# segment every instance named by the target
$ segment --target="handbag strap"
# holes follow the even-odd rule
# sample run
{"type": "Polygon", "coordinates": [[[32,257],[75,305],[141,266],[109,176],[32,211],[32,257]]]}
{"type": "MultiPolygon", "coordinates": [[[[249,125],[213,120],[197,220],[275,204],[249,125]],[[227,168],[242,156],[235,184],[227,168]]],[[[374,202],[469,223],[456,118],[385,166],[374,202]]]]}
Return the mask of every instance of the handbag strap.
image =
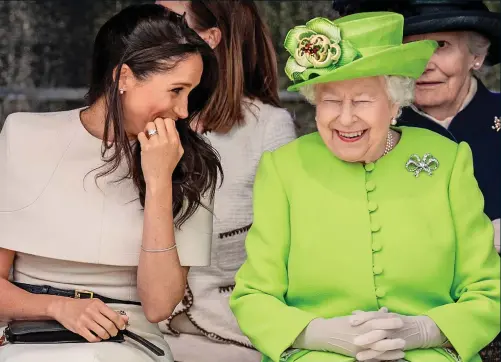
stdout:
{"type": "Polygon", "coordinates": [[[143,345],[143,346],[147,348],[155,354],[155,355],[160,356],[164,356],[165,352],[161,349],[152,343],[140,336],[134,333],[129,330],[126,329],[122,331],[123,335],[128,337],[143,345]]]}
{"type": "Polygon", "coordinates": [[[119,300],[102,296],[93,292],[89,291],[76,289],[77,290],[71,290],[56,288],[46,285],[37,285],[15,282],[12,283],[22,289],[30,293],[35,294],[43,294],[61,296],[77,299],[99,299],[107,304],[124,304],[141,305],[141,302],[119,300]]]}

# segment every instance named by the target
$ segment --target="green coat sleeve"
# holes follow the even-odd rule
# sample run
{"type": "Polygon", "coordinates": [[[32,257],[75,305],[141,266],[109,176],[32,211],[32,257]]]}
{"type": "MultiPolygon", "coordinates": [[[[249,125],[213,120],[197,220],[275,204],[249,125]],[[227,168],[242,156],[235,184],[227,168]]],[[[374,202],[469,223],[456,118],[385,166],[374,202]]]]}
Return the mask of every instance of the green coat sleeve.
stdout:
{"type": "Polygon", "coordinates": [[[449,197],[456,235],[456,256],[454,278],[451,288],[451,296],[457,302],[438,307],[428,311],[427,315],[434,320],[464,361],[469,361],[500,332],[500,259],[493,246],[493,227],[487,216],[483,212],[484,200],[473,173],[473,165],[471,151],[467,143],[461,143],[458,147],[456,158],[449,184],[449,197]]]}
{"type": "Polygon", "coordinates": [[[282,353],[291,346],[297,337],[315,316],[309,313],[287,305],[284,298],[288,288],[287,262],[288,258],[290,241],[289,206],[288,199],[275,165],[272,152],[264,152],[258,168],[254,185],[253,203],[254,213],[254,221],[246,239],[247,260],[236,275],[236,286],[230,300],[230,306],[237,319],[241,329],[259,351],[273,360],[278,362],[282,353]]]}

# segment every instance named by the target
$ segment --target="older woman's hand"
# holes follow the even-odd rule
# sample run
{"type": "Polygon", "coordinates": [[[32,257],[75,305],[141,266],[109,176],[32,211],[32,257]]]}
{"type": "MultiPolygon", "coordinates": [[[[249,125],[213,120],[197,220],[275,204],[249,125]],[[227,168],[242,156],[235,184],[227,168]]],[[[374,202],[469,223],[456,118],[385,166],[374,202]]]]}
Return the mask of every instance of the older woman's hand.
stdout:
{"type": "MultiPolygon", "coordinates": [[[[442,333],[434,321],[429,316],[405,316],[394,313],[387,313],[381,318],[390,318],[399,317],[404,322],[402,327],[390,333],[387,340],[376,342],[370,345],[364,344],[358,340],[354,343],[360,347],[365,347],[364,351],[358,353],[356,357],[360,360],[367,360],[390,349],[394,349],[395,340],[405,340],[405,345],[402,350],[409,350],[421,348],[430,348],[443,346],[446,343],[447,339],[442,333]]],[[[355,311],[353,320],[355,326],[360,325],[373,318],[373,312],[355,311]]]]}
{"type": "Polygon", "coordinates": [[[353,357],[358,356],[358,353],[365,350],[374,343],[379,342],[378,348],[389,347],[386,351],[368,354],[359,360],[363,361],[371,359],[380,360],[395,360],[404,357],[402,349],[405,344],[403,340],[395,339],[387,339],[391,334],[403,326],[403,322],[400,318],[395,316],[391,317],[382,316],[387,310],[378,311],[364,317],[364,322],[354,326],[357,315],[352,316],[338,317],[327,319],[318,318],[313,320],[298,337],[293,345],[296,348],[332,352],[353,357]]]}

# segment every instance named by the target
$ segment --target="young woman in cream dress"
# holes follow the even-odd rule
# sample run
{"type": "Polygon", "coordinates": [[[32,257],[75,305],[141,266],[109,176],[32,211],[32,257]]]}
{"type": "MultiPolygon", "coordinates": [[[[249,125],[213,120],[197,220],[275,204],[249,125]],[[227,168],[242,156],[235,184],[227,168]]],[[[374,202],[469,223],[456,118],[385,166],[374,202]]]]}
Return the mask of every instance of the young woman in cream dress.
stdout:
{"type": "Polygon", "coordinates": [[[151,4],[126,8],[107,22],[98,33],[94,48],[92,81],[88,95],[90,107],[57,113],[17,113],[9,116],[0,135],[0,278],[0,319],[53,319],[92,343],[39,345],[6,344],[0,348],[0,362],[41,361],[173,361],[170,350],[156,323],[170,315],[183,296],[189,266],[207,265],[210,261],[212,223],[211,202],[221,167],[216,153],[188,124],[205,104],[213,90],[217,74],[216,60],[209,46],[185,24],[184,19],[160,6],[151,4]],[[127,339],[125,343],[101,343],[126,327],[165,351],[165,356],[157,356],[142,345],[127,339]],[[13,280],[7,279],[13,266],[13,280]]]}

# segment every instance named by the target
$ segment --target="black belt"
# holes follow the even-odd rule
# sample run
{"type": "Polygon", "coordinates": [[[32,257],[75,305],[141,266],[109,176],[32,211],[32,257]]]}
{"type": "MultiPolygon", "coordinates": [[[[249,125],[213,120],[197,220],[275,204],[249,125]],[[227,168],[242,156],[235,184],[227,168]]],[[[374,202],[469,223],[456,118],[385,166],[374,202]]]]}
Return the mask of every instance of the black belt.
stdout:
{"type": "Polygon", "coordinates": [[[77,299],[91,299],[95,298],[100,300],[107,304],[124,304],[141,305],[141,302],[119,300],[102,296],[93,292],[84,290],[68,290],[56,288],[50,286],[44,285],[35,285],[16,282],[13,282],[13,284],[22,289],[33,294],[43,294],[59,296],[67,297],[77,299]]]}

